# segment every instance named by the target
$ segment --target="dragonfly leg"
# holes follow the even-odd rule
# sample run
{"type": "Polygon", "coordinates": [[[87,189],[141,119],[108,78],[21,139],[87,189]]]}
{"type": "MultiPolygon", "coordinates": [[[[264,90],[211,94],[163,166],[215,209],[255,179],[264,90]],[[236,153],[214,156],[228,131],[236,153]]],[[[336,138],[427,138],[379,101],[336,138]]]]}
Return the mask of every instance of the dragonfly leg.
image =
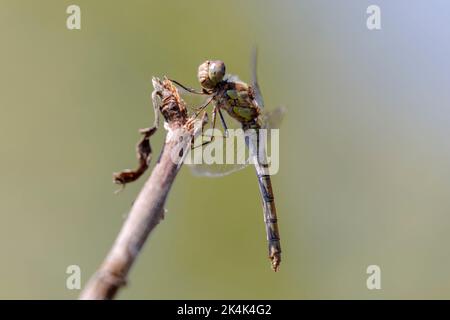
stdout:
{"type": "MultiPolygon", "coordinates": [[[[195,148],[204,146],[214,141],[215,137],[214,135],[216,123],[216,117],[218,110],[221,111],[217,108],[219,107],[214,107],[214,109],[212,111],[212,134],[211,136],[203,135],[202,133],[202,138],[207,137],[205,138],[209,138],[209,141],[201,142],[203,143],[196,146],[192,146],[192,149],[196,149],[195,148]]],[[[203,117],[205,117],[206,114],[207,116],[206,111],[203,117]]]]}
{"type": "MultiPolygon", "coordinates": [[[[201,136],[203,136],[203,131],[205,126],[208,121],[208,115],[206,111],[205,111],[202,116],[201,120],[200,120],[202,125],[201,126],[201,136]]],[[[194,145],[195,143],[196,136],[193,136],[191,142],[191,149],[195,149],[195,148],[199,147],[199,145],[197,146],[194,145]]]]}
{"type": "Polygon", "coordinates": [[[212,95],[211,97],[210,97],[200,106],[196,108],[195,107],[196,113],[194,115],[196,119],[200,113],[210,104],[213,99],[212,95]]]}
{"type": "Polygon", "coordinates": [[[207,95],[207,93],[201,92],[196,90],[192,88],[187,87],[183,85],[177,81],[172,79],[169,79],[169,80],[177,85],[188,92],[195,94],[203,95],[207,95]]]}
{"type": "Polygon", "coordinates": [[[228,128],[222,113],[219,107],[218,110],[218,111],[221,121],[223,127],[225,132],[225,138],[228,138],[229,137],[228,128]]]}

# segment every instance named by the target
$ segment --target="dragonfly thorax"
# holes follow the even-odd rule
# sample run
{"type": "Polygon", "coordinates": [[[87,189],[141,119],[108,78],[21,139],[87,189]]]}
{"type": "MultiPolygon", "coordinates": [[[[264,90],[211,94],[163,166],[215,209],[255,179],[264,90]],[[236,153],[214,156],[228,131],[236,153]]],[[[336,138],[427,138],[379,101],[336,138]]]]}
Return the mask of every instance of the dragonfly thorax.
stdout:
{"type": "Polygon", "coordinates": [[[199,66],[198,71],[198,79],[202,87],[203,88],[209,91],[215,89],[217,85],[222,81],[225,75],[225,65],[223,61],[217,60],[207,60],[199,66]]]}

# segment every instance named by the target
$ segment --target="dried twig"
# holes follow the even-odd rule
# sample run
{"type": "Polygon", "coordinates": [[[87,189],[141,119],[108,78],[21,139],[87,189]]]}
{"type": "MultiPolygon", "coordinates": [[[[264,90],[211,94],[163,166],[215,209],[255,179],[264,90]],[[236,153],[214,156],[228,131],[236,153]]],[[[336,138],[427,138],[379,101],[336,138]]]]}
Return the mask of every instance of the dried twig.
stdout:
{"type": "MultiPolygon", "coordinates": [[[[164,116],[168,132],[165,143],[158,162],[155,166],[151,175],[139,194],[118,236],[109,253],[97,272],[89,281],[81,294],[79,299],[113,299],[120,287],[126,284],[126,277],[149,235],[164,216],[164,206],[168,193],[180,167],[184,156],[191,145],[192,140],[197,131],[194,127],[194,119],[188,118],[186,107],[172,83],[167,78],[163,81],[153,78],[153,85],[155,89],[152,95],[155,112],[155,124],[153,128],[142,130],[144,136],[138,145],[139,168],[135,171],[129,170],[114,174],[115,182],[123,184],[137,179],[147,167],[151,154],[149,138],[157,130],[159,111],[164,116]]],[[[202,124],[207,120],[204,116],[202,124]]]]}

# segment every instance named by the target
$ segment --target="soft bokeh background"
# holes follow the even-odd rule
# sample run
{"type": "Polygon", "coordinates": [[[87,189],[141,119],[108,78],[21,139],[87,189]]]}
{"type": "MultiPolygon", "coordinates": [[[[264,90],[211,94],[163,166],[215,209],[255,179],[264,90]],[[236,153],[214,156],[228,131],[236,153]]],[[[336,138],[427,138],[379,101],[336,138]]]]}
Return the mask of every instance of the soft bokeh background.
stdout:
{"type": "MultiPolygon", "coordinates": [[[[450,298],[450,196],[450,4],[447,0],[419,1],[196,1],[64,1],[0,0],[0,173],[0,298],[76,298],[79,292],[65,289],[66,267],[74,263],[81,267],[83,286],[107,253],[134,198],[145,179],[127,187],[123,193],[114,196],[111,172],[136,165],[134,146],[138,138],[137,129],[152,124],[151,75],[168,75],[196,88],[197,64],[210,57],[225,60],[228,70],[248,80],[248,59],[252,44],[258,44],[260,51],[259,77],[267,106],[284,105],[289,109],[281,130],[281,170],[273,179],[279,213],[284,259],[280,273],[275,274],[269,269],[259,196],[254,172],[250,169],[219,179],[196,178],[183,169],[169,197],[167,217],[151,237],[131,274],[129,286],[119,294],[121,299],[212,298],[298,299],[313,298],[450,298]],[[369,31],[366,27],[366,6],[376,3],[382,10],[382,31],[369,31]],[[77,3],[82,9],[82,31],[66,30],[66,7],[77,3]],[[373,263],[382,269],[382,290],[369,291],[366,287],[366,268],[373,263]]],[[[153,144],[158,151],[165,132],[160,131],[153,144]]]]}

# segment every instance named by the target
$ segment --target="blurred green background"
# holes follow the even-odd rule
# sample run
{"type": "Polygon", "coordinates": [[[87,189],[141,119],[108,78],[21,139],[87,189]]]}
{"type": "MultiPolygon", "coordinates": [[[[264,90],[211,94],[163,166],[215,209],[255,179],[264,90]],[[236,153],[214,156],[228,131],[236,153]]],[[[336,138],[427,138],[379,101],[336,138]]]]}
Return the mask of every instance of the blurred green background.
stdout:
{"type": "MultiPolygon", "coordinates": [[[[449,253],[450,232],[450,93],[448,89],[450,64],[450,4],[446,1],[195,1],[62,1],[0,0],[0,173],[0,298],[73,299],[80,291],[66,289],[66,266],[74,264],[81,266],[83,286],[103,260],[145,178],[127,187],[120,195],[113,195],[112,172],[137,165],[134,150],[139,128],[148,126],[153,122],[151,77],[167,75],[197,88],[196,66],[207,58],[225,60],[228,70],[249,81],[248,59],[252,45],[259,45],[259,76],[267,107],[283,105],[289,109],[281,130],[281,170],[273,179],[279,214],[284,259],[279,274],[272,273],[268,263],[261,205],[254,172],[251,168],[220,179],[196,178],[185,167],[179,175],[168,200],[166,220],[156,229],[131,273],[129,286],[120,292],[120,299],[219,299],[450,298],[449,253]],[[366,6],[376,3],[382,8],[382,31],[369,31],[366,27],[366,6]],[[82,30],[69,31],[66,27],[66,7],[72,3],[81,6],[82,30]],[[382,267],[382,290],[366,289],[366,267],[374,263],[382,267]]],[[[162,129],[152,143],[158,153],[164,136],[162,129]]]]}

